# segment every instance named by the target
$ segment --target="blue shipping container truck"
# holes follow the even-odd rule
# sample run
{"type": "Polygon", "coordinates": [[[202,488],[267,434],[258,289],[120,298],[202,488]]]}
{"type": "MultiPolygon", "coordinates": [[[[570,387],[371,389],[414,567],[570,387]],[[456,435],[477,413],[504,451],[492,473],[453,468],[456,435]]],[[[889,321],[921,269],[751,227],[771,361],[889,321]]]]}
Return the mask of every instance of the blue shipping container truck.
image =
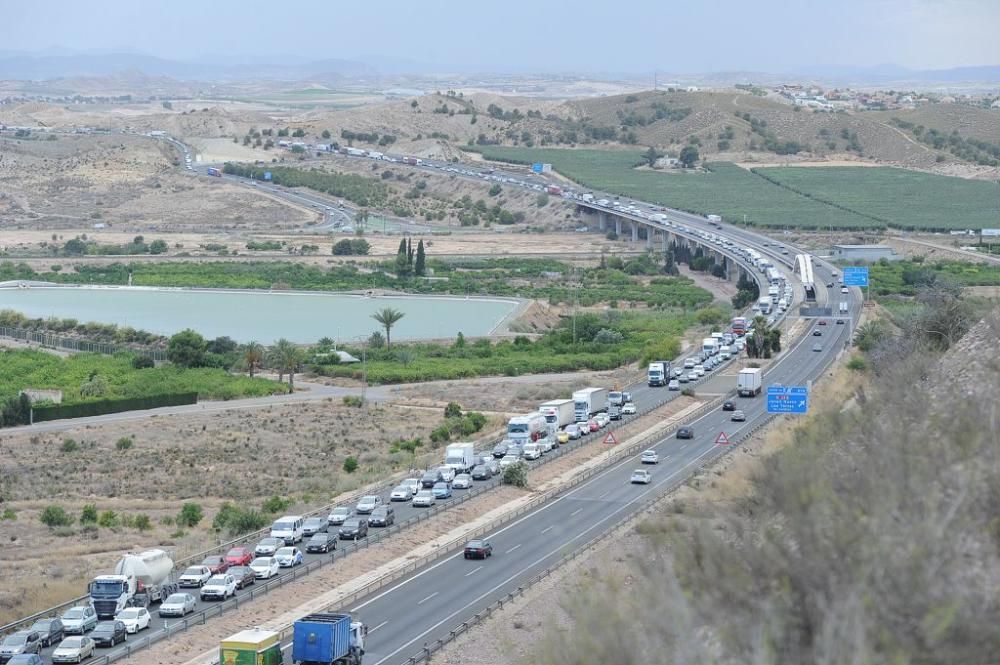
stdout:
{"type": "Polygon", "coordinates": [[[353,622],[349,614],[318,613],[305,616],[294,623],[292,657],[294,663],[306,665],[361,665],[367,628],[360,622],[353,622]]]}

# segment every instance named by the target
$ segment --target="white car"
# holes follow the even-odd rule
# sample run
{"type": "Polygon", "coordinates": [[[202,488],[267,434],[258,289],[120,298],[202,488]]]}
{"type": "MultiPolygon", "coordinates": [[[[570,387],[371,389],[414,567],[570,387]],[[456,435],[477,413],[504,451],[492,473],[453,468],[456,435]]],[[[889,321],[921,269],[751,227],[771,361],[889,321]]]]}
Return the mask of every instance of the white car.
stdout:
{"type": "Polygon", "coordinates": [[[127,634],[135,634],[150,627],[151,616],[147,609],[139,607],[125,608],[116,615],[116,620],[121,621],[125,626],[127,634]]]}
{"type": "Polygon", "coordinates": [[[692,371],[695,375],[699,378],[703,377],[706,373],[703,365],[699,364],[694,367],[692,371]]]}
{"type": "Polygon", "coordinates": [[[444,482],[451,483],[454,479],[456,475],[456,471],[454,468],[446,466],[442,466],[437,468],[441,472],[444,482]]]}
{"type": "Polygon", "coordinates": [[[641,455],[640,460],[642,464],[658,464],[659,459],[658,454],[655,450],[645,450],[641,455]]]}
{"type": "Polygon", "coordinates": [[[412,498],[412,506],[417,507],[429,507],[435,505],[436,500],[431,490],[421,490],[412,498]]]}
{"type": "Polygon", "coordinates": [[[201,601],[212,599],[224,600],[235,595],[237,583],[233,575],[222,574],[212,576],[207,583],[203,585],[200,591],[201,601]]]}
{"type": "Polygon", "coordinates": [[[574,423],[566,426],[565,429],[571,440],[579,439],[582,435],[582,431],[580,425],[574,423]]]}
{"type": "Polygon", "coordinates": [[[189,566],[179,578],[178,582],[180,587],[202,587],[212,576],[211,570],[206,566],[189,566]]]}
{"type": "Polygon", "coordinates": [[[416,494],[421,487],[421,482],[419,478],[408,478],[403,480],[400,484],[401,487],[406,487],[410,488],[411,496],[416,494]]]}
{"type": "Polygon", "coordinates": [[[412,498],[413,494],[409,486],[400,485],[394,488],[390,494],[390,501],[407,501],[412,498]]]}
{"type": "Polygon", "coordinates": [[[53,652],[51,657],[53,663],[79,663],[88,658],[93,656],[95,647],[95,643],[91,638],[83,636],[67,637],[59,644],[53,652]]]}
{"type": "Polygon", "coordinates": [[[196,599],[191,594],[185,593],[176,593],[170,595],[167,599],[162,602],[158,611],[159,615],[163,617],[171,616],[182,617],[195,611],[196,603],[196,599]]]}
{"type": "Polygon", "coordinates": [[[668,390],[673,391],[680,390],[680,381],[677,379],[672,379],[668,384],[668,390]]]}
{"type": "Polygon", "coordinates": [[[467,489],[471,486],[472,482],[471,475],[463,473],[456,476],[452,484],[452,489],[467,489]]]}
{"type": "Polygon", "coordinates": [[[630,482],[634,484],[649,484],[651,481],[651,475],[649,471],[642,469],[638,469],[633,471],[630,482]]]}
{"type": "Polygon", "coordinates": [[[513,455],[506,455],[499,462],[501,469],[504,469],[512,464],[516,463],[520,461],[520,457],[513,455]]]}
{"type": "Polygon", "coordinates": [[[841,289],[841,293],[844,294],[849,294],[849,290],[848,287],[844,286],[841,289]]]}
{"type": "Polygon", "coordinates": [[[595,418],[598,422],[599,426],[602,428],[607,426],[610,422],[610,416],[606,413],[603,412],[596,414],[595,418]]]}
{"type": "Polygon", "coordinates": [[[636,405],[632,402],[626,402],[622,407],[622,415],[633,415],[637,413],[636,405]]]}
{"type": "Polygon", "coordinates": [[[78,634],[82,635],[96,627],[98,620],[96,612],[93,606],[89,605],[73,606],[60,617],[66,634],[78,634]]]}
{"type": "Polygon", "coordinates": [[[370,495],[361,497],[354,511],[358,514],[370,514],[374,509],[382,504],[381,497],[376,495],[370,495]]]}
{"type": "Polygon", "coordinates": [[[280,566],[276,558],[272,557],[258,557],[253,560],[249,566],[254,572],[256,579],[268,579],[278,575],[280,566]]]}
{"type": "Polygon", "coordinates": [[[273,558],[277,561],[280,567],[285,568],[290,568],[303,563],[303,553],[296,547],[285,547],[278,550],[273,558]]]}
{"type": "Polygon", "coordinates": [[[523,457],[527,460],[534,460],[539,458],[542,454],[541,446],[536,443],[526,443],[523,449],[523,457]]]}

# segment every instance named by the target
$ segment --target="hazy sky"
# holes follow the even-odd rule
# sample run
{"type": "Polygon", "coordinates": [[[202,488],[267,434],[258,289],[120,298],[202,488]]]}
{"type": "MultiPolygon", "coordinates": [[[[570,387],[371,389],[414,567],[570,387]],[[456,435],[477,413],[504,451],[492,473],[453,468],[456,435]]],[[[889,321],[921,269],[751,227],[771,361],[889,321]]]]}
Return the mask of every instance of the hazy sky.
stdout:
{"type": "Polygon", "coordinates": [[[939,68],[1000,63],[1000,0],[613,0],[480,0],[293,0],[289,2],[243,0],[46,0],[38,4],[21,0],[0,0],[0,51],[35,51],[50,49],[137,51],[162,57],[188,59],[209,54],[284,54],[314,58],[364,59],[371,55],[406,59],[446,66],[460,64],[487,70],[633,72],[661,71],[684,72],[750,70],[784,72],[822,65],[876,65],[892,63],[914,68],[939,68]]]}

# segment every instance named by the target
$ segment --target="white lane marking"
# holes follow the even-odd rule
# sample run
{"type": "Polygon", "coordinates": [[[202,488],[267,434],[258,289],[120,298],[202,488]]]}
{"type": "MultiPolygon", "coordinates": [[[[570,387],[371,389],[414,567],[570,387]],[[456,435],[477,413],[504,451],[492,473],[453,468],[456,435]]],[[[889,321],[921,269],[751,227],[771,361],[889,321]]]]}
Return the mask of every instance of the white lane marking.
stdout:
{"type": "Polygon", "coordinates": [[[382,627],[384,627],[388,622],[389,621],[384,621],[373,628],[372,628],[368,630],[368,634],[374,633],[376,631],[382,627]]]}
{"type": "Polygon", "coordinates": [[[428,596],[418,602],[417,604],[420,605],[438,595],[439,595],[440,592],[434,592],[428,596]]]}
{"type": "Polygon", "coordinates": [[[541,531],[541,534],[544,534],[553,528],[554,528],[554,525],[547,527],[541,531]]]}
{"type": "Polygon", "coordinates": [[[506,551],[505,553],[508,554],[518,549],[522,546],[522,544],[518,544],[506,551]]]}
{"type": "Polygon", "coordinates": [[[578,509],[570,514],[570,517],[572,517],[578,514],[579,513],[584,509],[582,507],[578,509]]]}
{"type": "MultiPolygon", "coordinates": [[[[648,494],[656,490],[708,454],[715,451],[715,445],[710,445],[703,453],[683,467],[679,469],[663,480],[620,507],[571,539],[537,559],[470,602],[458,610],[454,612],[398,648],[373,665],[380,665],[436,629],[481,600],[509,583],[526,570],[532,568],[548,558],[562,551],[564,547],[595,529],[600,527],[615,515],[642,499],[648,494]]],[[[437,567],[453,557],[447,559],[428,569],[429,570],[437,567]]],[[[396,588],[412,580],[417,576],[404,582],[396,588]]],[[[500,531],[511,528],[513,524],[500,531]]]]}
{"type": "Polygon", "coordinates": [[[597,497],[598,499],[602,499],[609,494],[610,494],[610,490],[607,491],[597,497]]]}
{"type": "Polygon", "coordinates": [[[474,574],[483,568],[483,566],[481,565],[464,575],[467,577],[470,576],[474,574]]]}

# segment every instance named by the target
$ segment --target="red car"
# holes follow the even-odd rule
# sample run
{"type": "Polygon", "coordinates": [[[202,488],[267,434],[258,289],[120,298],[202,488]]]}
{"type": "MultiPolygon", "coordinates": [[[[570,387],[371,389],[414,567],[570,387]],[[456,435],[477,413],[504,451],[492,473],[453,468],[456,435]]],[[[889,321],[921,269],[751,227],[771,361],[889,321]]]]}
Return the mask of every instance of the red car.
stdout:
{"type": "Polygon", "coordinates": [[[228,551],[225,557],[225,561],[231,566],[247,566],[254,560],[254,554],[251,549],[244,547],[235,547],[228,551]]]}
{"type": "Polygon", "coordinates": [[[828,325],[828,322],[825,320],[820,320],[817,325],[824,326],[828,325]]]}
{"type": "Polygon", "coordinates": [[[485,559],[491,556],[493,550],[492,546],[488,541],[477,539],[468,541],[464,549],[464,558],[468,559],[473,558],[478,558],[485,559]]]}
{"type": "Polygon", "coordinates": [[[214,555],[205,558],[200,565],[208,567],[212,575],[224,573],[229,569],[230,565],[226,558],[220,555],[214,555]]]}

